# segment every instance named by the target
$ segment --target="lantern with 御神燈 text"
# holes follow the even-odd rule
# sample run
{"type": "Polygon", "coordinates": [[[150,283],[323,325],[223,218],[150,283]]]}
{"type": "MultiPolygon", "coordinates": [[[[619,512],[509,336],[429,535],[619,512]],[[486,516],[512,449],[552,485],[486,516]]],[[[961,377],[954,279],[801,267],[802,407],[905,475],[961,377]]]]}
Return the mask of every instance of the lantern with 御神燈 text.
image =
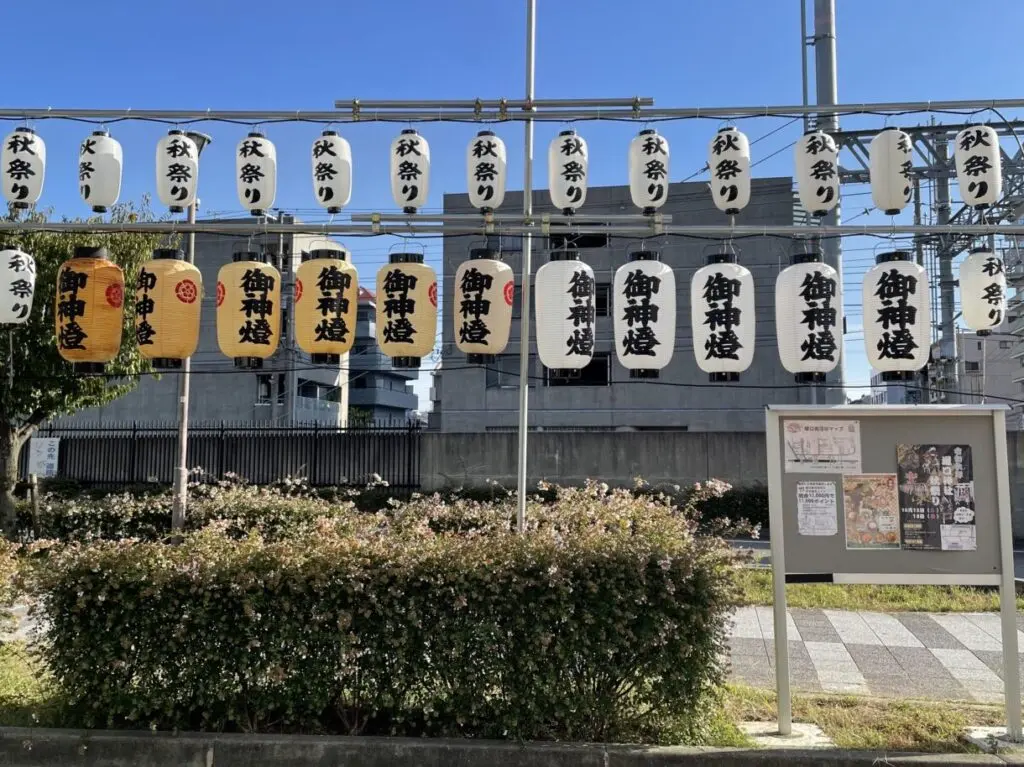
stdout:
{"type": "Polygon", "coordinates": [[[514,299],[514,277],[511,267],[499,259],[494,251],[486,248],[470,250],[470,259],[459,266],[455,274],[453,308],[455,341],[458,349],[467,354],[467,362],[471,364],[488,364],[494,361],[494,355],[500,354],[507,345],[510,333],[512,304],[514,299]]]}
{"type": "Polygon", "coordinates": [[[535,313],[538,355],[543,365],[551,370],[555,376],[570,376],[590,364],[593,359],[595,342],[596,288],[593,269],[581,261],[577,250],[561,250],[550,253],[551,260],[538,269],[535,278],[535,313]]]}
{"type": "Polygon", "coordinates": [[[960,268],[960,295],[963,321],[966,326],[980,335],[986,335],[1001,324],[1006,312],[1006,279],[1004,262],[1001,257],[988,248],[975,248],[962,262],[960,268]]]}
{"type": "Polygon", "coordinates": [[[711,177],[710,185],[714,204],[721,211],[728,215],[737,215],[749,202],[751,194],[751,160],[749,140],[746,135],[734,127],[729,126],[719,130],[708,145],[708,166],[711,177]]]}
{"type": "Polygon", "coordinates": [[[336,365],[340,363],[340,357],[351,350],[355,338],[358,295],[358,277],[347,250],[341,249],[317,249],[303,255],[303,261],[296,272],[294,295],[295,336],[298,347],[311,355],[312,364],[336,365]]]}
{"type": "Polygon", "coordinates": [[[437,334],[437,312],[438,292],[436,271],[423,263],[423,255],[416,253],[391,253],[389,263],[378,271],[376,283],[376,339],[381,351],[391,359],[394,366],[400,368],[419,368],[421,359],[433,351],[437,334]]]}
{"type": "Polygon", "coordinates": [[[467,187],[470,204],[485,213],[497,209],[504,201],[507,179],[507,161],[505,143],[491,131],[481,131],[470,141],[467,151],[467,187]]]}
{"type": "Polygon", "coordinates": [[[392,195],[397,205],[407,214],[413,214],[427,203],[429,188],[430,166],[430,154],[428,142],[414,129],[405,129],[393,141],[390,148],[390,170],[392,195]]]}
{"type": "Polygon", "coordinates": [[[560,132],[549,145],[548,158],[548,169],[549,191],[553,205],[567,215],[572,215],[585,203],[588,184],[589,156],[587,142],[572,129],[560,132]]]}
{"type": "Polygon", "coordinates": [[[350,143],[332,130],[325,130],[312,144],[312,175],[314,192],[319,204],[331,214],[340,213],[343,207],[350,202],[352,187],[352,157],[350,143]]]}
{"type": "Polygon", "coordinates": [[[91,136],[85,139],[80,146],[78,164],[79,190],[83,200],[92,207],[93,212],[104,213],[116,203],[119,197],[122,177],[123,155],[121,145],[104,130],[93,132],[91,136]]]}
{"type": "Polygon", "coordinates": [[[0,181],[5,199],[16,209],[26,209],[37,202],[41,195],[44,180],[46,163],[46,148],[43,139],[28,127],[19,127],[5,137],[0,156],[0,181]]]}
{"type": "Polygon", "coordinates": [[[216,318],[218,345],[223,354],[234,359],[237,367],[262,368],[262,361],[273,355],[279,346],[281,329],[281,279],[279,271],[271,265],[264,262],[265,256],[256,252],[234,253],[234,261],[221,267],[216,288],[216,318]]]}
{"type": "Polygon", "coordinates": [[[667,140],[652,129],[644,129],[630,143],[628,160],[630,192],[633,203],[648,215],[652,214],[667,201],[669,177],[669,148],[667,140]]]}
{"type": "Polygon", "coordinates": [[[259,132],[251,132],[236,147],[236,182],[238,198],[243,206],[248,209],[253,216],[264,216],[267,209],[272,208],[276,195],[277,158],[275,145],[259,132]]]}
{"type": "Polygon", "coordinates": [[[156,150],[156,175],[158,196],[162,204],[166,205],[172,213],[181,213],[196,200],[199,164],[199,149],[195,141],[181,130],[172,130],[158,142],[156,150]]]}
{"type": "Polygon", "coordinates": [[[36,266],[33,258],[14,245],[0,246],[0,324],[23,324],[28,322],[34,296],[36,275],[36,266]]]}
{"type": "Polygon", "coordinates": [[[814,130],[803,135],[795,144],[795,156],[798,190],[798,194],[802,207],[814,216],[823,216],[836,207],[839,201],[840,190],[837,145],[831,136],[819,130],[814,130]]]}
{"type": "Polygon", "coordinates": [[[740,373],[748,369],[752,363],[755,341],[755,327],[754,282],[750,271],[737,263],[735,254],[723,252],[709,257],[708,264],[695,272],[691,284],[691,315],[694,351],[698,367],[709,374],[710,380],[717,382],[737,381],[740,373]]]}
{"type": "Polygon", "coordinates": [[[202,295],[202,278],[199,269],[185,260],[182,252],[175,249],[158,249],[153,252],[153,258],[141,266],[135,285],[135,333],[140,355],[151,360],[154,367],[160,369],[176,369],[181,367],[183,360],[193,355],[198,345],[202,295]]]}
{"type": "Polygon", "coordinates": [[[839,364],[842,342],[841,326],[842,316],[842,297],[837,271],[822,261],[821,253],[796,254],[792,264],[780,273],[776,281],[775,300],[776,332],[780,359],[784,368],[795,375],[798,383],[820,383],[825,381],[825,374],[833,370],[839,364]]]}
{"type": "Polygon", "coordinates": [[[74,364],[76,371],[86,373],[102,373],[104,364],[113,360],[120,350],[122,334],[124,291],[124,277],[122,269],[109,260],[107,249],[103,247],[76,246],[73,258],[65,262],[58,270],[55,301],[55,318],[58,352],[62,358],[74,364]]]}
{"type": "Polygon", "coordinates": [[[660,370],[669,364],[674,352],[676,321],[676,298],[674,274],[669,266],[661,262],[657,251],[634,251],[629,255],[630,262],[622,266],[616,271],[613,281],[614,334],[616,351],[619,362],[630,371],[630,378],[658,378],[660,370]]]}
{"type": "Polygon", "coordinates": [[[863,280],[863,316],[865,349],[869,364],[883,374],[883,380],[892,381],[910,379],[928,363],[931,330],[929,286],[925,269],[911,260],[911,254],[906,252],[891,252],[878,255],[876,264],[865,273],[863,280]]]}

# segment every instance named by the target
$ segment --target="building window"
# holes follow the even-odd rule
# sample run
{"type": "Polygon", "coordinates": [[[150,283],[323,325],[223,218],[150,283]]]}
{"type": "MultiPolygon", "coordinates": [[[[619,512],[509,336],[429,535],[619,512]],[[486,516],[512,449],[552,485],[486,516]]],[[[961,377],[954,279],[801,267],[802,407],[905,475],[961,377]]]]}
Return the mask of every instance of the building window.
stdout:
{"type": "Polygon", "coordinates": [[[352,354],[357,355],[366,355],[369,351],[369,344],[364,342],[362,343],[355,343],[352,348],[352,354]]]}
{"type": "Polygon", "coordinates": [[[498,356],[493,364],[487,366],[486,373],[486,388],[495,389],[518,388],[519,384],[520,358],[518,354],[506,354],[498,356]]]}
{"type": "Polygon", "coordinates": [[[1008,324],[1012,324],[1016,322],[1017,318],[1017,316],[1015,315],[1011,315],[1006,318],[1008,319],[1007,320],[1008,324]]]}
{"type": "Polygon", "coordinates": [[[587,366],[580,370],[578,375],[570,377],[558,376],[553,375],[550,369],[545,369],[545,381],[547,386],[607,386],[610,382],[610,357],[608,352],[596,352],[592,360],[587,366]]]}
{"type": "Polygon", "coordinates": [[[1006,340],[1003,340],[999,341],[999,348],[1002,349],[1007,349],[1011,348],[1011,342],[1006,340]]]}
{"type": "Polygon", "coordinates": [[[272,379],[270,374],[258,374],[256,377],[257,386],[256,405],[269,405],[271,402],[271,397],[272,379]]]}
{"type": "Polygon", "coordinates": [[[982,349],[982,343],[983,342],[979,341],[977,343],[977,348],[980,352],[982,349]]]}
{"type": "Polygon", "coordinates": [[[595,286],[595,312],[597,317],[605,317],[610,315],[611,311],[611,285],[607,283],[597,283],[595,286]]]}
{"type": "Polygon", "coordinates": [[[299,378],[298,380],[297,391],[297,395],[301,397],[314,399],[318,398],[318,386],[317,382],[299,378]]]}
{"type": "Polygon", "coordinates": [[[287,374],[283,373],[279,373],[278,376],[277,404],[284,405],[286,401],[287,385],[287,374]]]}
{"type": "MultiPolygon", "coordinates": [[[[549,236],[549,250],[603,248],[608,247],[608,234],[554,234],[549,236]]],[[[577,224],[584,225],[589,224],[599,226],[604,225],[600,222],[592,222],[578,221],[577,224]]]]}
{"type": "Polygon", "coordinates": [[[357,310],[357,322],[370,321],[372,318],[373,312],[370,307],[366,306],[360,306],[357,310]]]}
{"type": "Polygon", "coordinates": [[[350,379],[350,387],[357,389],[364,389],[368,388],[368,379],[366,375],[362,375],[350,379]]]}
{"type": "Polygon", "coordinates": [[[970,372],[977,372],[980,370],[980,366],[979,362],[973,361],[965,361],[965,371],[970,372]]]}

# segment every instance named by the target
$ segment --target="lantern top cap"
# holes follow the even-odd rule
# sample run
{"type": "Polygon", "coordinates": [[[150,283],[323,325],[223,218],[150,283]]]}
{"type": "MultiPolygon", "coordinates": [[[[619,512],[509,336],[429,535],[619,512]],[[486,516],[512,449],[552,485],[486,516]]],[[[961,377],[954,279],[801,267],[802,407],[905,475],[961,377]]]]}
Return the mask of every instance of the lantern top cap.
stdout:
{"type": "Polygon", "coordinates": [[[341,249],[321,248],[302,253],[302,261],[313,260],[335,259],[345,261],[349,260],[349,254],[347,250],[341,249]]]}
{"type": "Polygon", "coordinates": [[[576,131],[572,129],[568,129],[570,130],[566,130],[559,132],[558,136],[569,136],[576,135],[576,131]]]}
{"type": "Polygon", "coordinates": [[[404,263],[416,263],[421,264],[424,260],[424,255],[421,253],[393,253],[389,255],[389,263],[393,264],[404,263]]]}
{"type": "Polygon", "coordinates": [[[76,246],[73,254],[73,258],[81,258],[108,259],[108,251],[106,247],[102,246],[76,246]]]}
{"type": "Polygon", "coordinates": [[[18,133],[22,133],[35,134],[36,132],[35,130],[29,127],[22,126],[15,128],[14,132],[18,133]]]}
{"type": "Polygon", "coordinates": [[[477,137],[491,137],[496,135],[494,131],[486,130],[482,130],[477,133],[477,137]]]}
{"type": "Polygon", "coordinates": [[[338,135],[337,131],[331,130],[323,130],[321,134],[321,136],[328,137],[332,136],[336,136],[338,135]]]}
{"type": "Polygon", "coordinates": [[[707,264],[710,265],[728,263],[737,263],[737,255],[733,252],[721,252],[712,254],[707,257],[707,264]]]}
{"type": "Polygon", "coordinates": [[[168,135],[184,135],[184,131],[180,129],[172,129],[168,131],[168,135]]]}
{"type": "Polygon", "coordinates": [[[970,254],[985,253],[992,253],[994,256],[994,251],[990,248],[986,246],[980,246],[982,247],[977,247],[970,250],[970,254]]]}
{"type": "Polygon", "coordinates": [[[718,129],[717,133],[721,133],[737,131],[739,129],[735,126],[725,126],[719,129],[718,129]]]}
{"type": "Polygon", "coordinates": [[[659,251],[651,250],[638,250],[630,252],[628,258],[629,262],[636,261],[660,261],[660,255],[659,251]]]}
{"type": "Polygon", "coordinates": [[[94,136],[98,136],[109,137],[110,135],[109,131],[105,129],[100,129],[92,132],[91,135],[94,136]]]}
{"type": "Polygon", "coordinates": [[[21,249],[18,246],[12,243],[5,243],[0,245],[0,251],[17,251],[21,249]]]}
{"type": "Polygon", "coordinates": [[[184,260],[184,254],[181,250],[173,248],[159,248],[154,250],[152,256],[154,260],[170,259],[171,260],[184,260]]]}
{"type": "Polygon", "coordinates": [[[247,137],[252,138],[265,138],[264,134],[258,131],[252,131],[247,134],[247,137]]]}
{"type": "Polygon", "coordinates": [[[911,252],[907,251],[892,251],[880,254],[876,258],[876,264],[895,262],[912,262],[911,252]]]}
{"type": "Polygon", "coordinates": [[[811,251],[813,252],[796,253],[791,256],[791,264],[793,265],[811,263],[819,263],[823,261],[823,257],[821,251],[811,251]]]}
{"type": "Polygon", "coordinates": [[[266,254],[255,251],[238,251],[232,254],[232,262],[252,261],[261,263],[265,263],[266,259],[266,254]]]}
{"type": "Polygon", "coordinates": [[[469,252],[469,259],[472,260],[485,259],[500,260],[500,257],[494,249],[487,247],[483,247],[479,248],[472,248],[469,252]]]}
{"type": "Polygon", "coordinates": [[[638,135],[642,136],[647,135],[653,135],[658,132],[654,129],[648,129],[650,128],[639,131],[638,135]]]}
{"type": "Polygon", "coordinates": [[[808,128],[804,133],[804,135],[819,134],[825,134],[825,132],[819,128],[808,128]]]}
{"type": "Polygon", "coordinates": [[[573,250],[565,249],[563,250],[558,250],[550,252],[550,261],[576,261],[580,260],[580,254],[578,250],[573,250]]]}
{"type": "Polygon", "coordinates": [[[414,134],[418,135],[418,133],[416,129],[408,128],[410,129],[404,129],[402,130],[400,135],[410,135],[414,134]]]}

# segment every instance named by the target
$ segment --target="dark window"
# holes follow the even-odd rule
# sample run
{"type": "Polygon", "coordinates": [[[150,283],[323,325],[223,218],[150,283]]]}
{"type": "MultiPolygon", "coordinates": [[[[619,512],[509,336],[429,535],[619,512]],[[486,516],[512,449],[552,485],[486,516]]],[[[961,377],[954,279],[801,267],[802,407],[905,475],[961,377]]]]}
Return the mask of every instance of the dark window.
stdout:
{"type": "Polygon", "coordinates": [[[288,328],[289,317],[289,313],[287,309],[282,309],[281,314],[281,338],[287,339],[289,337],[288,328]]]}
{"type": "Polygon", "coordinates": [[[299,378],[298,380],[297,391],[298,396],[308,398],[316,399],[318,396],[318,386],[317,382],[299,378]]]}
{"type": "Polygon", "coordinates": [[[360,306],[357,310],[357,322],[362,321],[370,321],[373,317],[373,312],[369,306],[360,306]]]}
{"type": "Polygon", "coordinates": [[[970,361],[965,361],[965,370],[968,372],[976,372],[980,370],[980,365],[978,362],[970,361]]]}
{"type": "Polygon", "coordinates": [[[283,405],[286,399],[287,383],[287,377],[285,373],[278,373],[278,380],[277,403],[283,405]]]}
{"type": "Polygon", "coordinates": [[[608,352],[596,352],[593,357],[592,361],[575,376],[559,376],[553,375],[550,369],[545,369],[546,386],[607,386],[610,381],[610,358],[608,352]]]}
{"type": "Polygon", "coordinates": [[[359,389],[363,389],[368,388],[368,381],[367,376],[361,375],[350,380],[350,385],[354,388],[359,389]]]}
{"type": "Polygon", "coordinates": [[[983,342],[979,341],[977,343],[977,348],[979,351],[982,350],[982,343],[983,342]]]}
{"type": "MultiPolygon", "coordinates": [[[[567,233],[549,235],[549,246],[550,250],[571,249],[587,249],[608,247],[608,234],[572,234],[567,233]]],[[[592,222],[578,221],[577,224],[600,226],[601,222],[592,222]]]]}
{"type": "Polygon", "coordinates": [[[597,283],[595,286],[595,308],[596,316],[601,317],[609,316],[611,312],[611,285],[607,283],[597,283]]]}
{"type": "Polygon", "coordinates": [[[1007,349],[1011,348],[1011,342],[1009,341],[1008,341],[1003,340],[999,341],[999,348],[1002,349],[1007,349]]]}
{"type": "Polygon", "coordinates": [[[271,389],[272,379],[270,374],[256,374],[257,390],[256,403],[261,405],[270,404],[271,400],[271,389]]]}
{"type": "Polygon", "coordinates": [[[517,388],[519,384],[520,358],[518,354],[505,354],[497,357],[493,364],[488,365],[486,372],[486,388],[517,388]]]}

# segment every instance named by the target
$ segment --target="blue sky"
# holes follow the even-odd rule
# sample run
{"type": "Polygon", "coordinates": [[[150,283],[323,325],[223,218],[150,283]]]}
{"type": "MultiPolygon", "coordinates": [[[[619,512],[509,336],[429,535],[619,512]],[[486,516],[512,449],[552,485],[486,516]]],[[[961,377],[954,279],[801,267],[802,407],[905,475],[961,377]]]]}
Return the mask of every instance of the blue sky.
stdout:
{"type": "MultiPolygon", "coordinates": [[[[525,5],[518,0],[389,0],[385,2],[208,2],[180,8],[121,0],[82,5],[67,0],[49,3],[44,18],[27,2],[4,8],[5,28],[26,33],[5,35],[5,59],[10,63],[1,96],[4,107],[283,109],[330,109],[336,98],[437,99],[523,97],[525,5]]],[[[793,104],[801,98],[798,0],[739,0],[726,4],[710,0],[651,0],[635,4],[609,0],[538,0],[536,96],[542,98],[653,96],[659,106],[793,104]]],[[[841,102],[1011,97],[1019,95],[1019,74],[1009,54],[1018,47],[1024,4],[1017,0],[989,0],[978,15],[961,2],[896,3],[891,0],[837,0],[839,96],[841,102]],[[966,24],[981,24],[973,38],[954,44],[955,33],[966,24]]],[[[347,212],[394,211],[387,180],[387,147],[403,124],[335,125],[352,144],[355,192],[347,212]]],[[[310,220],[325,220],[312,195],[307,152],[321,125],[265,125],[278,150],[279,180],[276,205],[310,220]]],[[[48,145],[48,173],[42,201],[58,218],[89,213],[77,194],[74,171],[78,143],[93,127],[61,121],[34,121],[48,145]]],[[[234,186],[233,149],[249,125],[194,124],[215,138],[203,156],[200,177],[201,216],[241,214],[234,186]]],[[[475,125],[420,125],[431,144],[433,168],[429,209],[439,210],[444,192],[464,191],[464,151],[475,125]]],[[[154,144],[170,125],[123,123],[108,126],[125,149],[123,200],[154,194],[154,144]]],[[[591,185],[626,183],[625,147],[639,125],[585,123],[577,127],[590,143],[591,185]]],[[[682,180],[702,167],[707,139],[719,123],[704,120],[658,124],[672,146],[672,180],[682,180]]],[[[846,311],[851,331],[860,327],[859,282],[878,248],[873,241],[846,241],[846,311]]],[[[792,151],[784,149],[800,135],[797,122],[754,145],[753,160],[784,150],[756,168],[756,176],[792,175],[792,151]]],[[[346,239],[364,283],[369,284],[392,243],[385,239],[346,239]]],[[[521,124],[498,126],[508,146],[512,189],[522,184],[521,124]]],[[[868,374],[859,333],[846,338],[849,383],[866,384],[868,374]]],[[[565,124],[538,125],[535,179],[544,186],[546,144],[565,124]]],[[[844,186],[844,218],[849,220],[870,205],[868,189],[844,186]]],[[[786,121],[759,118],[739,124],[753,141],[786,121]]],[[[880,127],[882,118],[848,118],[843,128],[880,127]]],[[[440,242],[425,241],[428,262],[440,268],[440,242]]],[[[857,224],[883,219],[872,213],[857,216],[857,224]]],[[[917,114],[903,124],[924,122],[917,114]]]]}

